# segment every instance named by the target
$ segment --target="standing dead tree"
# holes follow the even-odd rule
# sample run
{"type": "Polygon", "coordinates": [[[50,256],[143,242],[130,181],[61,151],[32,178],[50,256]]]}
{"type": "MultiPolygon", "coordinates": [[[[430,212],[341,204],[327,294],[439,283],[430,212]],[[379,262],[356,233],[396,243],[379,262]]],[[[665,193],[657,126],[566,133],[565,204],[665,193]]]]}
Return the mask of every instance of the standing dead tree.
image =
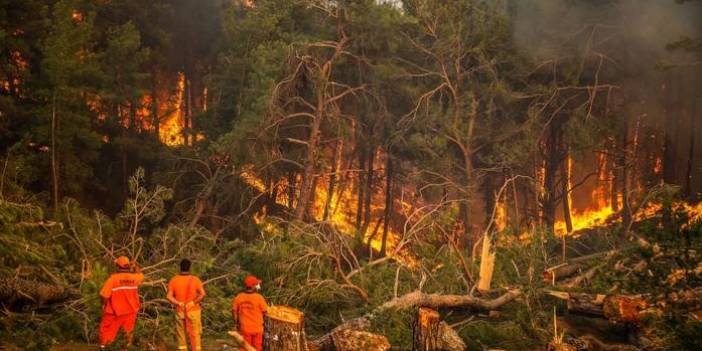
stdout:
{"type": "Polygon", "coordinates": [[[318,167],[317,163],[323,144],[323,126],[332,118],[341,114],[340,104],[342,100],[364,90],[364,86],[351,86],[337,80],[334,75],[336,67],[342,58],[353,56],[346,48],[351,44],[343,23],[341,9],[337,7],[323,10],[336,24],[336,39],[306,44],[293,50],[290,60],[293,68],[292,73],[275,86],[269,110],[272,120],[267,130],[274,129],[276,135],[289,144],[301,145],[303,149],[303,160],[300,165],[302,174],[297,204],[294,213],[294,217],[301,220],[308,216],[309,206],[313,201],[318,167]],[[282,129],[290,129],[288,122],[304,127],[299,136],[295,135],[283,136],[279,135],[282,129]]]}

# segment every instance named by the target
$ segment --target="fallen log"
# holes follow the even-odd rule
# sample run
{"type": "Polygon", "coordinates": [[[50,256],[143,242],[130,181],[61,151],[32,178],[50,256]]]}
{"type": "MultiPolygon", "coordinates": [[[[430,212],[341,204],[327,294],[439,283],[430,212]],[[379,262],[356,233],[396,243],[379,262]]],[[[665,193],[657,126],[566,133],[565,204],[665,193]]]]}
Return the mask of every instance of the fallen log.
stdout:
{"type": "Polygon", "coordinates": [[[583,265],[577,263],[571,264],[566,263],[560,265],[545,269],[542,274],[543,282],[546,284],[554,284],[558,281],[571,276],[582,271],[583,265]]]}
{"type": "Polygon", "coordinates": [[[266,314],[265,321],[265,330],[264,339],[265,349],[269,351],[307,351],[307,342],[304,327],[304,314],[298,310],[285,306],[271,306],[266,314]]]}
{"type": "Polygon", "coordinates": [[[335,351],[356,351],[360,350],[369,351],[385,351],[389,349],[391,345],[385,336],[374,334],[369,332],[346,329],[336,332],[332,336],[335,351]]]}
{"type": "Polygon", "coordinates": [[[640,295],[609,295],[597,294],[573,293],[554,291],[548,291],[548,294],[563,300],[567,301],[567,307],[568,311],[575,313],[599,317],[603,317],[613,322],[620,323],[636,323],[640,320],[641,312],[647,308],[648,304],[644,298],[640,295]]]}
{"type": "Polygon", "coordinates": [[[605,262],[618,253],[634,248],[634,245],[620,249],[610,250],[573,258],[569,259],[567,262],[545,269],[542,273],[543,282],[547,284],[554,284],[559,281],[579,273],[579,275],[565,283],[569,286],[579,285],[583,280],[592,278],[597,270],[602,267],[605,262]],[[602,263],[593,268],[590,269],[581,274],[586,266],[583,262],[589,261],[601,257],[604,256],[602,263]]]}
{"type": "Polygon", "coordinates": [[[520,289],[513,289],[494,299],[490,300],[467,295],[453,295],[427,294],[420,291],[415,291],[393,299],[386,302],[379,306],[369,313],[357,318],[349,320],[333,329],[330,333],[324,335],[310,342],[312,346],[311,350],[328,351],[334,351],[333,334],[343,330],[369,331],[371,325],[371,321],[379,314],[388,310],[402,310],[420,307],[426,307],[434,309],[443,308],[471,308],[489,311],[496,309],[512,301],[521,295],[520,289]]]}
{"type": "Polygon", "coordinates": [[[78,295],[78,292],[73,289],[58,285],[54,285],[15,277],[0,277],[0,304],[10,307],[21,306],[40,306],[67,301],[73,297],[78,295]]]}

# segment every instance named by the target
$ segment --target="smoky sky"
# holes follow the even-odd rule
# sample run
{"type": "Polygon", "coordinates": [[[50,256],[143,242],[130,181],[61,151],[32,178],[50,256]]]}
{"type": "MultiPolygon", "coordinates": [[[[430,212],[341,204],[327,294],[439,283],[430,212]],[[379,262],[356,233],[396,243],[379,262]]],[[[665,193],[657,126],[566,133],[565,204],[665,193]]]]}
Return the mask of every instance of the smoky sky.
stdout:
{"type": "MultiPolygon", "coordinates": [[[[591,50],[612,50],[612,47],[630,50],[636,53],[639,59],[646,60],[654,59],[663,63],[678,63],[688,55],[667,50],[667,45],[684,37],[699,38],[702,34],[702,1],[692,1],[680,3],[674,0],[517,0],[515,4],[514,34],[519,47],[537,59],[548,59],[569,54],[575,44],[586,45],[595,27],[595,34],[591,50]]],[[[652,64],[648,62],[620,62],[624,64],[652,64]]]]}

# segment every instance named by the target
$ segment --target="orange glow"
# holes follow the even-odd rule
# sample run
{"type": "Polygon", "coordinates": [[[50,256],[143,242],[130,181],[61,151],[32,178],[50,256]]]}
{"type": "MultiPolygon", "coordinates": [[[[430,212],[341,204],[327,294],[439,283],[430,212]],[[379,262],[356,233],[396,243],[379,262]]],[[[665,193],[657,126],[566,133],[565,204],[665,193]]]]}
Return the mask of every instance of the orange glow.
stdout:
{"type": "Polygon", "coordinates": [[[181,72],[179,72],[176,88],[175,98],[172,103],[164,103],[163,106],[159,106],[161,111],[169,111],[162,119],[159,123],[159,138],[165,145],[174,146],[183,145],[185,141],[182,133],[184,126],[184,110],[183,106],[185,89],[185,75],[181,72]]]}
{"type": "Polygon", "coordinates": [[[494,219],[495,226],[495,230],[499,232],[504,231],[507,226],[507,220],[508,222],[506,205],[505,201],[498,201],[495,214],[495,221],[494,219]]]}
{"type": "MultiPolygon", "coordinates": [[[[581,213],[574,211],[571,216],[573,228],[573,232],[584,229],[599,226],[606,224],[608,219],[615,213],[610,206],[606,206],[597,210],[586,210],[581,213]]],[[[560,236],[568,234],[565,221],[559,219],[554,226],[554,232],[560,236]]]]}
{"type": "Polygon", "coordinates": [[[653,172],[654,170],[654,175],[660,175],[663,169],[663,165],[661,156],[657,156],[655,162],[653,172]]]}
{"type": "Polygon", "coordinates": [[[79,23],[83,21],[83,17],[82,13],[77,10],[73,10],[71,14],[71,16],[72,20],[76,23],[79,23]]]}
{"type": "MultiPolygon", "coordinates": [[[[329,199],[328,217],[326,222],[331,224],[342,233],[352,236],[356,233],[357,185],[354,181],[351,186],[337,187],[333,193],[329,195],[328,186],[328,179],[320,178],[317,182],[317,186],[314,190],[314,201],[311,205],[311,214],[317,222],[324,222],[324,209],[329,199]]],[[[273,185],[268,185],[256,175],[252,165],[246,165],[240,174],[241,179],[253,188],[261,192],[271,193],[273,189],[277,195],[275,200],[276,204],[291,210],[295,209],[296,203],[290,206],[288,197],[289,179],[283,178],[273,185]]],[[[382,238],[383,224],[381,220],[384,216],[384,191],[375,191],[370,204],[371,219],[365,234],[364,241],[369,242],[369,246],[376,252],[380,252],[382,245],[382,238]]],[[[392,226],[388,226],[388,233],[386,245],[386,251],[389,255],[397,247],[402,234],[396,230],[392,226]]],[[[402,251],[393,257],[409,267],[416,265],[415,260],[402,251]]],[[[263,223],[268,211],[264,208],[254,215],[254,221],[259,224],[263,223]]],[[[396,208],[404,208],[408,205],[402,201],[396,201],[396,208]]],[[[297,178],[294,183],[299,184],[301,179],[297,178]]],[[[375,157],[381,157],[380,151],[375,157]]],[[[380,173],[385,170],[375,170],[380,173]]]]}

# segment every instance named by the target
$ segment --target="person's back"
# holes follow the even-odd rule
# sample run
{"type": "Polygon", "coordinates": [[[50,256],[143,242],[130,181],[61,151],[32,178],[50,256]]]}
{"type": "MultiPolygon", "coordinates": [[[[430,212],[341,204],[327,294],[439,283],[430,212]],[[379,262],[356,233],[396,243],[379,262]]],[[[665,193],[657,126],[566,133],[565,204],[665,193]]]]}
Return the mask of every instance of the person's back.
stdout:
{"type": "MultiPolygon", "coordinates": [[[[195,311],[200,310],[200,305],[194,303],[194,302],[198,296],[198,290],[203,289],[203,282],[196,276],[188,274],[179,274],[172,278],[168,284],[169,290],[172,290],[173,296],[176,300],[185,304],[192,303],[187,309],[189,311],[195,311]]],[[[178,306],[178,310],[182,311],[184,307],[178,306]]]]}
{"type": "Polygon", "coordinates": [[[111,275],[105,283],[100,293],[107,301],[104,308],[105,313],[112,314],[119,316],[138,312],[140,305],[140,301],[138,291],[138,287],[143,282],[144,276],[142,273],[121,272],[116,272],[111,275]]]}
{"type": "Polygon", "coordinates": [[[138,288],[142,283],[144,279],[144,275],[140,272],[138,265],[132,264],[128,258],[124,256],[120,256],[114,262],[118,268],[118,272],[112,274],[105,282],[100,291],[100,295],[103,303],[103,314],[100,322],[99,331],[100,348],[104,349],[115,340],[119,330],[123,329],[127,337],[127,345],[132,345],[132,337],[140,305],[140,300],[138,292],[138,288]],[[134,267],[135,273],[131,272],[130,266],[134,267]]]}
{"type": "Polygon", "coordinates": [[[268,309],[268,307],[264,297],[257,292],[260,288],[261,280],[253,276],[247,276],[244,282],[246,290],[238,294],[232,301],[232,315],[238,330],[244,340],[257,350],[261,351],[263,343],[264,323],[264,316],[268,309]]]}
{"type": "Polygon", "coordinates": [[[187,349],[186,335],[190,340],[192,350],[197,351],[201,350],[201,333],[202,333],[200,301],[205,297],[205,291],[202,281],[196,276],[190,274],[191,261],[184,259],[180,263],[180,273],[171,279],[168,284],[167,298],[176,308],[175,321],[176,333],[178,337],[178,350],[183,350],[187,349]]]}
{"type": "Polygon", "coordinates": [[[240,293],[234,298],[233,305],[233,309],[237,314],[238,318],[239,330],[246,333],[252,334],[263,333],[264,314],[267,312],[267,305],[264,297],[257,292],[245,291],[240,293]]]}

